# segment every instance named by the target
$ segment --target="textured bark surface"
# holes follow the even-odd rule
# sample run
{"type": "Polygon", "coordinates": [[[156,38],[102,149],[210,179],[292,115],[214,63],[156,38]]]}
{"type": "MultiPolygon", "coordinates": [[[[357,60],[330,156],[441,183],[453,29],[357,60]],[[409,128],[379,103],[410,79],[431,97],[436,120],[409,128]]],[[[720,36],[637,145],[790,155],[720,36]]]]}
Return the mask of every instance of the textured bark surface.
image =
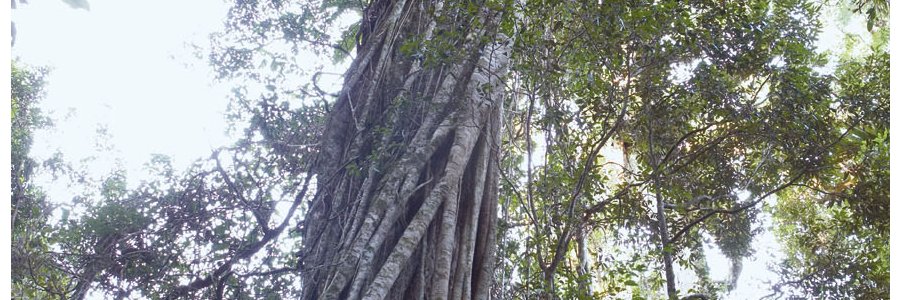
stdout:
{"type": "Polygon", "coordinates": [[[365,10],[358,53],[345,78],[344,86],[333,108],[320,144],[320,155],[316,165],[317,191],[301,229],[304,235],[304,247],[300,255],[303,265],[303,299],[484,299],[488,297],[494,257],[498,184],[499,117],[502,104],[502,76],[505,72],[508,54],[507,41],[495,33],[501,12],[482,9],[475,12],[439,2],[395,0],[374,2],[365,10]],[[425,42],[437,38],[451,44],[452,55],[437,63],[405,50],[411,41],[425,42]]]}

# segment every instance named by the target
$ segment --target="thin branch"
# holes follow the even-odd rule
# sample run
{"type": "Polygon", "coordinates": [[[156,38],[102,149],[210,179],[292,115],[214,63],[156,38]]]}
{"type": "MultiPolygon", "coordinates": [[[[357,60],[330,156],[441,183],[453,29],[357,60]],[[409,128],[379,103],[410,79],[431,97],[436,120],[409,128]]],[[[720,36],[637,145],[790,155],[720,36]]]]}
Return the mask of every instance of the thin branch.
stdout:
{"type": "Polygon", "coordinates": [[[617,199],[619,199],[627,193],[630,188],[637,187],[645,184],[649,181],[639,181],[637,182],[628,184],[628,185],[615,194],[584,210],[584,214],[582,218],[582,222],[587,222],[593,214],[597,213],[603,210],[608,204],[617,199]]]}
{"type": "Polygon", "coordinates": [[[670,240],[672,242],[676,241],[694,226],[714,215],[719,213],[732,214],[738,213],[754,206],[761,202],[767,197],[795,184],[802,176],[808,174],[808,171],[802,171],[787,182],[773,189],[754,200],[732,209],[718,209],[708,212],[701,217],[690,222],[677,232],[673,236],[670,240]]]}
{"type": "Polygon", "coordinates": [[[288,212],[278,227],[264,234],[261,240],[251,244],[246,248],[237,252],[234,256],[227,260],[210,274],[202,278],[197,279],[188,284],[176,287],[173,291],[166,295],[165,299],[174,299],[185,296],[192,292],[209,287],[217,281],[222,279],[230,271],[233,264],[240,260],[251,257],[279,235],[287,226],[290,220],[305,197],[309,186],[310,181],[313,177],[311,173],[307,172],[306,179],[302,185],[303,187],[299,194],[295,197],[294,201],[288,212]]]}
{"type": "Polygon", "coordinates": [[[726,122],[725,120],[720,122],[716,122],[708,124],[706,126],[695,129],[690,131],[686,133],[675,143],[671,146],[663,158],[659,163],[662,164],[668,161],[673,153],[677,148],[679,146],[685,141],[692,136],[698,133],[706,130],[712,127],[726,122]]]}
{"type": "Polygon", "coordinates": [[[264,234],[268,234],[270,231],[267,220],[263,214],[259,211],[259,207],[254,207],[244,196],[242,192],[236,186],[225,171],[221,164],[219,157],[219,151],[214,151],[213,157],[216,162],[216,167],[218,172],[222,177],[231,191],[238,199],[243,204],[249,209],[260,226],[264,234]]]}

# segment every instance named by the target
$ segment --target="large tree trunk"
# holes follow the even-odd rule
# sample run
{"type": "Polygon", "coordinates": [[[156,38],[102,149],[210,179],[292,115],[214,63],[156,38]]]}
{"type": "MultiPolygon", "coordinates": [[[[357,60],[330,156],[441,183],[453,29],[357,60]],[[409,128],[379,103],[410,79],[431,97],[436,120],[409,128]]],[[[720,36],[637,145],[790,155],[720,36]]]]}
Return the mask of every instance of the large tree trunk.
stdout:
{"type": "Polygon", "coordinates": [[[317,191],[302,225],[304,247],[300,254],[303,266],[303,299],[484,299],[489,297],[493,270],[498,184],[499,118],[503,96],[502,80],[508,55],[507,41],[496,33],[501,12],[487,9],[470,10],[464,5],[428,1],[396,0],[392,1],[373,1],[364,13],[358,54],[346,75],[344,86],[327,122],[316,167],[317,191]]]}

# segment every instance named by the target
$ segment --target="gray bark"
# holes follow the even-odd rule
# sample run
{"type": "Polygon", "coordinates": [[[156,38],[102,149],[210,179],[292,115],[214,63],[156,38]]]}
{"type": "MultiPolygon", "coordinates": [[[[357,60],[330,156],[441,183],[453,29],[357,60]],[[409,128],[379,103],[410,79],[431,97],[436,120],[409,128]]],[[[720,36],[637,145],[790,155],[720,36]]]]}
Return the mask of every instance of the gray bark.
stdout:
{"type": "Polygon", "coordinates": [[[327,122],[316,167],[317,193],[310,205],[302,229],[304,240],[300,256],[303,263],[302,299],[487,299],[492,278],[498,184],[499,116],[502,108],[503,80],[509,52],[507,41],[495,34],[500,12],[483,9],[473,16],[455,5],[425,1],[374,1],[364,13],[363,37],[357,56],[346,76],[344,86],[327,122]],[[399,51],[401,45],[417,39],[448,38],[440,34],[450,30],[463,31],[459,38],[448,40],[456,46],[456,59],[425,65],[422,60],[399,51]]]}
{"type": "Polygon", "coordinates": [[[659,233],[662,261],[663,259],[664,274],[666,281],[666,288],[668,300],[678,300],[674,270],[671,242],[665,209],[666,209],[665,201],[662,197],[660,183],[660,156],[655,152],[655,140],[653,122],[648,120],[648,138],[651,163],[653,167],[652,179],[655,196],[657,219],[657,228],[659,233]]]}

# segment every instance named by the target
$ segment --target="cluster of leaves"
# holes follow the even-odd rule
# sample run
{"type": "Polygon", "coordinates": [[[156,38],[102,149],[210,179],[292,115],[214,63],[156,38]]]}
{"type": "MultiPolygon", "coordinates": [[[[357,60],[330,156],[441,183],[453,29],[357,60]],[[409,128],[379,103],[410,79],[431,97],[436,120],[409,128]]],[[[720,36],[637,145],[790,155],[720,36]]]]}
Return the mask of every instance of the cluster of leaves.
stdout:
{"type": "Polygon", "coordinates": [[[772,211],[777,224],[776,232],[784,242],[787,258],[778,268],[784,280],[776,285],[775,295],[788,293],[804,297],[840,299],[845,298],[876,299],[889,297],[889,263],[889,148],[889,53],[877,51],[859,60],[844,62],[836,71],[837,107],[845,121],[845,138],[832,148],[835,166],[817,175],[816,180],[785,193],[772,211]]]}
{"type": "Polygon", "coordinates": [[[68,280],[66,274],[59,272],[50,253],[53,230],[48,224],[51,207],[43,190],[34,184],[34,176],[40,164],[29,156],[35,130],[52,125],[38,108],[38,102],[44,96],[45,77],[48,73],[46,69],[29,67],[13,60],[11,76],[11,192],[10,196],[11,204],[12,237],[11,241],[12,283],[12,298],[49,298],[64,295],[68,280]]]}

